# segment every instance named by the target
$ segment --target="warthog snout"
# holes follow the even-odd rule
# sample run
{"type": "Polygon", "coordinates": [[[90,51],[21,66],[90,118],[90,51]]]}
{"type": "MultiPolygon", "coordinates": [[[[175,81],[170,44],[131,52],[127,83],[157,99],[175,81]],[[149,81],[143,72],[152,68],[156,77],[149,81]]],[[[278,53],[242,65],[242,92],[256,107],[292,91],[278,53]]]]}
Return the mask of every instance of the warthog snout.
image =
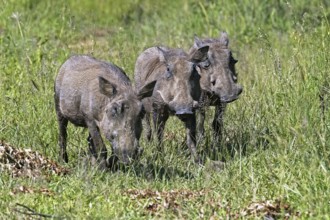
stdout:
{"type": "Polygon", "coordinates": [[[220,91],[221,92],[217,91],[212,91],[212,95],[214,95],[220,97],[221,102],[228,103],[232,102],[239,98],[239,97],[243,90],[242,86],[241,86],[237,84],[235,89],[232,89],[232,92],[229,94],[224,94],[220,91]]]}
{"type": "Polygon", "coordinates": [[[125,135],[127,136],[122,135],[121,137],[117,136],[114,139],[110,140],[112,143],[112,150],[114,155],[116,155],[121,162],[121,163],[126,165],[130,164],[135,160],[139,158],[143,152],[143,148],[140,147],[138,139],[133,136],[132,132],[130,137],[130,135],[125,135]]]}
{"type": "Polygon", "coordinates": [[[128,165],[132,163],[134,161],[138,159],[139,159],[143,152],[143,148],[140,147],[138,143],[138,140],[137,140],[133,143],[135,144],[121,144],[119,147],[118,142],[116,142],[112,141],[113,145],[113,149],[112,147],[113,153],[113,161],[110,161],[109,160],[110,167],[112,163],[114,161],[116,162],[120,161],[121,164],[128,165]]]}
{"type": "Polygon", "coordinates": [[[193,112],[191,108],[182,108],[184,109],[180,109],[176,110],[175,114],[178,115],[179,115],[193,114],[193,112]]]}
{"type": "Polygon", "coordinates": [[[184,105],[183,106],[180,102],[179,104],[174,101],[170,101],[172,102],[169,102],[169,107],[171,111],[172,112],[176,115],[189,114],[193,114],[193,104],[191,103],[184,105]]]}

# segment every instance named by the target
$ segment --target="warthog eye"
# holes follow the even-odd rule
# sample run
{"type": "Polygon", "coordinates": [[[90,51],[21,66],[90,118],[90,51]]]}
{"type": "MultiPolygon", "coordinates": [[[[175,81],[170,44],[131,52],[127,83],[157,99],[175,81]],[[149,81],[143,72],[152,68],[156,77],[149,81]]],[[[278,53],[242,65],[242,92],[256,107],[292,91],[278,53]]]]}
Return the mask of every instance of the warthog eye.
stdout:
{"type": "Polygon", "coordinates": [[[210,66],[210,61],[208,60],[205,61],[200,63],[199,66],[204,69],[208,69],[210,66]]]}
{"type": "Polygon", "coordinates": [[[123,106],[120,104],[116,103],[110,108],[112,109],[109,109],[111,117],[115,117],[123,111],[123,106]]]}
{"type": "Polygon", "coordinates": [[[167,79],[171,78],[173,76],[171,72],[169,67],[167,66],[166,74],[165,75],[167,79]]]}
{"type": "Polygon", "coordinates": [[[113,117],[117,115],[118,111],[117,107],[115,105],[111,110],[111,116],[113,117]]]}

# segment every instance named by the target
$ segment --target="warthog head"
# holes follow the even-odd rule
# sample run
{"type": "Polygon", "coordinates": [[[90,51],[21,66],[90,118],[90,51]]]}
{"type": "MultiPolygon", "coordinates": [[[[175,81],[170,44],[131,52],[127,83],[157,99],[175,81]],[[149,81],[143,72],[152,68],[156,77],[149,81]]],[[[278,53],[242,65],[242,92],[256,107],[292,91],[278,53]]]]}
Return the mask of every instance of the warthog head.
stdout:
{"type": "Polygon", "coordinates": [[[212,95],[219,97],[221,102],[229,103],[237,99],[242,92],[242,88],[237,82],[237,77],[235,69],[235,65],[238,61],[233,58],[231,51],[228,47],[229,43],[229,39],[227,33],[222,32],[220,38],[216,39],[209,39],[201,40],[196,37],[194,43],[193,47],[189,51],[190,56],[193,56],[198,48],[205,46],[209,46],[208,57],[205,61],[199,63],[197,68],[201,76],[200,83],[202,89],[206,91],[212,95]]]}
{"type": "Polygon", "coordinates": [[[122,163],[127,164],[133,159],[135,159],[143,152],[139,145],[139,141],[142,130],[142,120],[144,112],[141,99],[145,97],[151,96],[155,81],[150,83],[145,86],[136,94],[133,90],[131,86],[117,86],[102,77],[99,77],[100,92],[110,98],[112,100],[104,107],[104,113],[99,126],[101,131],[111,143],[114,156],[119,158],[122,163]]]}
{"type": "MultiPolygon", "coordinates": [[[[168,107],[171,112],[179,116],[193,114],[194,109],[198,107],[198,101],[201,93],[200,82],[199,84],[200,76],[196,69],[196,64],[190,60],[188,56],[182,51],[181,53],[174,49],[168,50],[159,48],[159,58],[161,66],[160,66],[158,71],[163,72],[162,77],[158,79],[154,89],[153,96],[158,103],[160,101],[168,107]]],[[[202,60],[207,58],[208,45],[197,49],[192,56],[196,60],[202,60]]]]}

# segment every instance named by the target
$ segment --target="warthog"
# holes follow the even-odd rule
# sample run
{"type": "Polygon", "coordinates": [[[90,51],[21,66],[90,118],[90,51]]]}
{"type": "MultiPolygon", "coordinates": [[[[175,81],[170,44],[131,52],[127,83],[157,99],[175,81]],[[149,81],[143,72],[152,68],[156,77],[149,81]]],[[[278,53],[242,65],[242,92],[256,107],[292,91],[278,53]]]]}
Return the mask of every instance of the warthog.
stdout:
{"type": "Polygon", "coordinates": [[[147,136],[150,141],[151,136],[150,119],[150,113],[153,113],[154,128],[157,132],[158,141],[160,145],[162,140],[165,124],[170,115],[175,115],[185,124],[187,137],[187,144],[196,161],[200,162],[196,149],[196,120],[194,112],[198,105],[198,101],[200,97],[201,90],[199,81],[200,77],[196,69],[196,63],[207,59],[208,46],[204,46],[195,50],[189,57],[182,49],[173,49],[162,47],[163,48],[153,47],[148,49],[141,53],[137,59],[135,66],[135,74],[134,72],[136,87],[139,89],[148,83],[157,80],[152,97],[143,100],[144,106],[147,113],[146,116],[147,136]]]}
{"type": "Polygon", "coordinates": [[[202,135],[204,133],[205,107],[210,106],[215,106],[215,112],[214,119],[212,124],[215,138],[217,139],[221,136],[221,132],[223,125],[223,116],[226,104],[236,100],[242,92],[242,87],[237,84],[237,75],[235,69],[235,65],[238,61],[233,58],[231,50],[228,47],[230,41],[226,32],[222,32],[219,38],[214,39],[210,38],[200,40],[195,36],[194,46],[190,49],[189,54],[194,54],[200,47],[209,46],[208,59],[198,64],[198,70],[201,76],[200,85],[202,89],[202,93],[200,101],[200,105],[199,118],[197,128],[198,132],[202,135]]]}
{"type": "Polygon", "coordinates": [[[80,55],[82,56],[73,56],[66,61],[61,67],[55,81],[55,104],[59,128],[60,158],[68,163],[68,156],[66,150],[67,129],[68,121],[75,125],[88,128],[89,134],[89,143],[90,151],[94,157],[98,161],[101,168],[105,168],[107,164],[107,150],[102,139],[101,134],[105,136],[112,144],[112,161],[119,159],[124,163],[129,163],[132,159],[137,157],[141,152],[139,145],[139,140],[142,130],[142,125],[141,121],[143,111],[141,99],[152,95],[155,82],[151,82],[140,88],[138,92],[133,91],[130,80],[122,69],[111,63],[100,61],[88,56],[80,55]]]}

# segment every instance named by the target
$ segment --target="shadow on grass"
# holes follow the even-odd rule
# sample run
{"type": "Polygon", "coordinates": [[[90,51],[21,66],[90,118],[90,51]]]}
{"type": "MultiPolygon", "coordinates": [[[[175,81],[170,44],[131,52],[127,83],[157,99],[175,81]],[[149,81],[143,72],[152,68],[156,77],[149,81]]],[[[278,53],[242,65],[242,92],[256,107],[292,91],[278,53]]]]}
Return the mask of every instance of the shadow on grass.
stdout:
{"type": "MultiPolygon", "coordinates": [[[[187,169],[187,164],[179,162],[177,158],[173,157],[168,160],[164,159],[167,158],[165,152],[159,152],[156,154],[150,154],[150,152],[145,155],[139,160],[136,161],[129,165],[125,165],[119,162],[117,158],[112,160],[110,159],[116,157],[108,157],[108,165],[109,167],[105,170],[101,168],[99,170],[95,161],[90,152],[86,149],[81,149],[79,153],[78,166],[84,170],[91,170],[95,169],[100,171],[104,171],[110,174],[119,173],[130,173],[135,175],[135,176],[149,180],[170,180],[175,178],[194,179],[197,173],[192,172],[187,169]]],[[[149,147],[154,148],[156,144],[151,143],[149,147]]],[[[184,151],[183,153],[189,157],[189,155],[184,151]]],[[[191,164],[191,166],[200,166],[195,164],[191,164]]],[[[108,151],[108,154],[111,155],[111,151],[108,151]]],[[[174,147],[172,146],[168,145],[165,147],[174,147]]]]}
{"type": "Polygon", "coordinates": [[[234,131],[226,132],[220,137],[214,138],[213,135],[207,135],[201,144],[204,146],[201,151],[201,154],[204,161],[207,159],[218,161],[227,162],[237,156],[245,157],[254,152],[261,150],[265,150],[270,147],[270,139],[272,139],[272,135],[270,129],[266,127],[257,131],[234,131]]]}
{"type": "Polygon", "coordinates": [[[149,180],[170,180],[176,178],[193,179],[196,177],[195,176],[192,172],[188,171],[184,171],[176,167],[166,166],[168,165],[154,163],[150,163],[150,162],[146,164],[136,162],[136,163],[130,166],[119,165],[111,169],[111,173],[116,172],[133,173],[138,177],[149,180]]]}
{"type": "MultiPolygon", "coordinates": [[[[265,150],[271,146],[271,141],[273,137],[272,133],[268,126],[258,130],[225,130],[225,131],[221,138],[215,141],[211,131],[206,134],[204,138],[198,142],[199,154],[203,162],[202,163],[205,167],[209,166],[208,161],[212,161],[212,166],[216,166],[218,170],[222,170],[224,166],[224,163],[231,161],[236,157],[246,157],[257,151],[265,150]]],[[[169,150],[155,155],[147,153],[141,161],[137,161],[128,166],[116,162],[109,170],[109,174],[118,173],[132,174],[140,178],[152,181],[155,180],[169,180],[177,178],[181,178],[189,180],[195,178],[198,173],[191,170],[197,170],[199,165],[193,163],[193,169],[188,168],[189,163],[190,152],[185,143],[177,144],[169,142],[166,146],[169,150]],[[186,156],[187,161],[180,160],[179,157],[185,158],[186,156]],[[169,153],[175,156],[168,157],[169,153]],[[166,158],[170,158],[167,161],[166,158]]],[[[150,144],[149,147],[154,148],[156,144],[150,144]]],[[[151,149],[152,152],[155,149],[151,149]]]]}

